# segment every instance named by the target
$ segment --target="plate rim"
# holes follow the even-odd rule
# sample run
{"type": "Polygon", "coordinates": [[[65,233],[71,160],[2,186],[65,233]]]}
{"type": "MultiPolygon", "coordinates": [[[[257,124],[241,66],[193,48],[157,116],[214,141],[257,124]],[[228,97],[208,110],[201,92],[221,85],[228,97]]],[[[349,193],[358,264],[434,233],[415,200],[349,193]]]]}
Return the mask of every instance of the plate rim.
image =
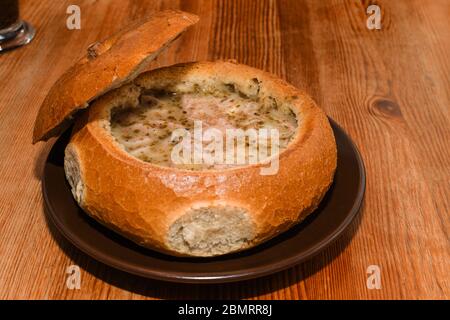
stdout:
{"type": "Polygon", "coordinates": [[[47,180],[45,169],[47,166],[49,156],[59,139],[55,140],[46,158],[44,168],[44,173],[42,177],[42,189],[45,208],[46,206],[45,214],[61,234],[72,244],[79,250],[96,260],[110,267],[141,277],[176,283],[202,284],[213,284],[234,282],[252,279],[261,277],[276,273],[301,263],[311,258],[322,251],[340,237],[354,219],[360,210],[363,202],[366,186],[366,171],[362,157],[356,145],[344,129],[335,121],[329,117],[330,124],[345,135],[355,155],[361,176],[358,182],[358,190],[352,207],[347,215],[335,229],[323,239],[307,250],[303,251],[299,254],[270,264],[270,266],[264,265],[240,270],[231,274],[228,271],[216,272],[212,275],[199,276],[185,272],[170,272],[170,273],[143,268],[135,265],[132,268],[121,260],[106,254],[102,251],[93,252],[89,245],[83,244],[79,237],[73,236],[73,233],[67,231],[54,213],[56,211],[53,207],[46,190],[47,180]]]}

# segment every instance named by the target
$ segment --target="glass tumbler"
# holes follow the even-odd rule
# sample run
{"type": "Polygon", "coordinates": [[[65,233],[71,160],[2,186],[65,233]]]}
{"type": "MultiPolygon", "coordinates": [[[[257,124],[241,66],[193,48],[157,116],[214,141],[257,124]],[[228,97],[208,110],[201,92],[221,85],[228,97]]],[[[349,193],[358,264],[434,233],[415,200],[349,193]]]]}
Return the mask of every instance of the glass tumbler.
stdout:
{"type": "Polygon", "coordinates": [[[34,28],[24,21],[20,19],[19,2],[18,0],[0,0],[0,52],[10,50],[19,47],[28,43],[32,40],[35,34],[34,28]]]}

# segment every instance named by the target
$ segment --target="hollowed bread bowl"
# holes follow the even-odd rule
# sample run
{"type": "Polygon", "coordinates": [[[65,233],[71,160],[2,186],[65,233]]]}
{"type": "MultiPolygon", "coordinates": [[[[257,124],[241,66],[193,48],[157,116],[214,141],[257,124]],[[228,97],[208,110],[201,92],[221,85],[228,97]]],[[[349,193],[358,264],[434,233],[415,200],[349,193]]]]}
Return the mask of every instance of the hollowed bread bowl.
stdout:
{"type": "MultiPolygon", "coordinates": [[[[145,72],[96,97],[82,115],[76,119],[71,139],[65,151],[65,173],[75,199],[84,211],[99,222],[142,246],[172,255],[205,257],[227,254],[253,247],[289,229],[315,210],[331,185],[336,167],[336,144],[327,117],[308,95],[269,73],[233,62],[217,61],[181,64],[145,72]],[[262,105],[269,116],[276,115],[266,108],[278,108],[291,111],[296,123],[294,131],[278,154],[278,170],[273,174],[261,174],[261,169],[270,165],[266,162],[233,166],[191,167],[177,166],[152,156],[157,152],[145,145],[134,146],[135,141],[149,141],[154,138],[146,129],[144,122],[153,125],[154,118],[140,115],[155,107],[146,105],[149,95],[162,91],[179,97],[181,109],[188,104],[194,112],[189,120],[204,120],[201,115],[210,113],[219,103],[215,95],[231,95],[240,97],[252,107],[262,105]],[[129,112],[120,121],[115,118],[118,112],[129,112]],[[124,120],[127,125],[116,133],[116,129],[124,120]],[[127,136],[122,133],[136,132],[136,136],[127,136]],[[130,131],[134,125],[144,129],[130,131]],[[131,123],[128,119],[139,119],[131,123]]],[[[178,120],[165,124],[163,120],[161,126],[182,123],[178,120]]],[[[155,105],[165,106],[164,97],[155,105]]],[[[283,126],[282,120],[276,120],[278,125],[283,126]]],[[[225,110],[223,106],[216,110],[225,110]]]]}

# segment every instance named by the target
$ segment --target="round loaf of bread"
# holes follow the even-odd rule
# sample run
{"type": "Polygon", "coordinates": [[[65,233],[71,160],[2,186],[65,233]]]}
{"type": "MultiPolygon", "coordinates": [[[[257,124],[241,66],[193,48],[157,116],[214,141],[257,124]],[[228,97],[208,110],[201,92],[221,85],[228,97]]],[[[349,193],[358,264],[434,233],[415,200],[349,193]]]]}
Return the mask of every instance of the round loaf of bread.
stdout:
{"type": "Polygon", "coordinates": [[[332,130],[325,114],[308,95],[274,76],[260,70],[231,62],[198,62],[162,68],[145,73],[130,82],[98,98],[77,121],[65,153],[65,171],[75,199],[84,210],[96,220],[144,247],[177,256],[216,256],[251,248],[285,231],[301,221],[317,207],[332,183],[337,161],[336,146],[332,130]],[[202,165],[176,164],[167,157],[172,149],[170,133],[182,126],[192,130],[192,121],[202,121],[206,127],[220,126],[227,128],[244,123],[243,129],[262,128],[269,124],[280,131],[280,151],[264,161],[237,165],[202,165]],[[266,175],[262,169],[269,167],[276,157],[276,171],[266,175]]]}

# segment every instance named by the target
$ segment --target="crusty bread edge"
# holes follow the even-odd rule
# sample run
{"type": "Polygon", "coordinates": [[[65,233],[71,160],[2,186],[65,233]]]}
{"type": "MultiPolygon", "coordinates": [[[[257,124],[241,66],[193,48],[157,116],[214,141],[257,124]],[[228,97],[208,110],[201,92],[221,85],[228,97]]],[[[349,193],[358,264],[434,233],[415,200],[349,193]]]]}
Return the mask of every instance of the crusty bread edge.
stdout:
{"type": "Polygon", "coordinates": [[[142,22],[136,23],[101,42],[95,43],[88,48],[87,55],[80,60],[62,75],[52,87],[41,105],[35,121],[33,133],[33,143],[43,140],[47,140],[51,137],[59,134],[68,127],[79,110],[87,108],[90,102],[112,89],[116,88],[140,74],[158,54],[168,46],[182,33],[189,27],[196,23],[199,19],[196,15],[176,10],[167,10],[153,14],[142,22]]]}

